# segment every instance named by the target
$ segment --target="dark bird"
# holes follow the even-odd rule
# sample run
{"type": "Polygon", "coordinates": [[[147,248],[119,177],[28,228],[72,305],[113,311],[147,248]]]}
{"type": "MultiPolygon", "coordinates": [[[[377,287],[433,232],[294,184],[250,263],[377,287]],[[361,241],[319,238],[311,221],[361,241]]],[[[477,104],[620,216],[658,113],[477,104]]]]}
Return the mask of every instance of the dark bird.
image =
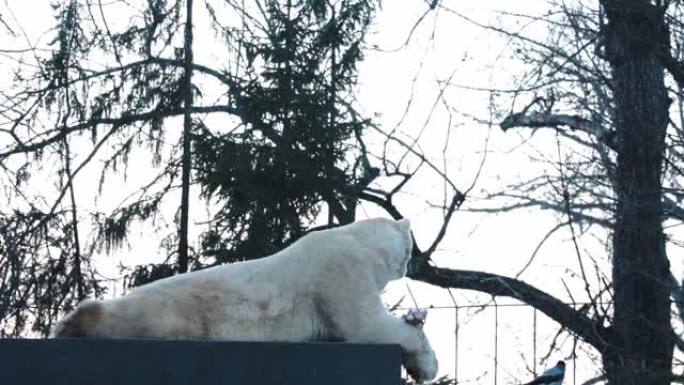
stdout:
{"type": "Polygon", "coordinates": [[[538,377],[532,381],[523,385],[561,385],[563,381],[565,372],[565,365],[564,361],[559,361],[555,366],[545,371],[538,377]]]}

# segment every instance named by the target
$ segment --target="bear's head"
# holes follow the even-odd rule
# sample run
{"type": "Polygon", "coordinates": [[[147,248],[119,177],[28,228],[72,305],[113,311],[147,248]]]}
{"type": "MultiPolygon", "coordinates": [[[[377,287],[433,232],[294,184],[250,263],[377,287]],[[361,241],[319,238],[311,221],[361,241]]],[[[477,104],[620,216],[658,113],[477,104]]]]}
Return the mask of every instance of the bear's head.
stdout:
{"type": "Polygon", "coordinates": [[[389,281],[401,278],[406,274],[407,265],[411,255],[413,244],[413,239],[411,234],[410,223],[407,219],[395,220],[383,218],[375,218],[355,222],[340,229],[347,231],[356,244],[354,246],[359,249],[365,263],[372,267],[376,282],[379,288],[383,288],[389,281]]]}

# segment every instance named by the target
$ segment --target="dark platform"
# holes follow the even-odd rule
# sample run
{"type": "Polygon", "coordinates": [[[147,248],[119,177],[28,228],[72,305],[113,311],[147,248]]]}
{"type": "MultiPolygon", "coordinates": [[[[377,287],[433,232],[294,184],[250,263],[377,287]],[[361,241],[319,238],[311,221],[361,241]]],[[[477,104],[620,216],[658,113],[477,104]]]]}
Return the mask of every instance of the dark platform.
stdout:
{"type": "Polygon", "coordinates": [[[67,338],[42,340],[14,339],[0,340],[0,384],[5,385],[377,385],[400,385],[401,352],[399,346],[334,343],[269,343],[187,341],[171,340],[130,340],[74,339],[67,338]]]}

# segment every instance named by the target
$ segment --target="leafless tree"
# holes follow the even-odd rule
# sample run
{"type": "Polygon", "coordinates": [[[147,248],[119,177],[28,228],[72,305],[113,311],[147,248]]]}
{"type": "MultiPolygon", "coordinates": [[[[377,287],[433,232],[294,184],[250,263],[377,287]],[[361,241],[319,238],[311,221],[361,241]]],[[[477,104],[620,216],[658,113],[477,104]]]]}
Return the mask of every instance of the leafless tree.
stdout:
{"type": "MultiPolygon", "coordinates": [[[[681,99],[682,90],[681,21],[681,3],[669,1],[603,0],[591,6],[585,2],[550,2],[542,16],[512,15],[507,16],[547,23],[550,32],[546,40],[497,26],[481,25],[485,29],[497,31],[510,37],[516,54],[531,68],[519,81],[519,88],[510,92],[517,107],[499,123],[502,129],[524,128],[532,130],[551,129],[557,134],[558,150],[554,155],[557,175],[545,175],[511,186],[491,197],[506,197],[513,202],[487,211],[500,211],[526,207],[550,208],[558,212],[562,227],[568,227],[572,234],[578,226],[597,225],[609,232],[612,240],[607,246],[612,264],[612,279],[599,282],[603,287],[587,296],[595,302],[603,296],[614,303],[612,309],[603,309],[595,305],[577,310],[517,279],[490,274],[437,268],[429,264],[430,250],[415,253],[413,278],[445,287],[465,288],[518,299],[532,305],[592,346],[602,355],[606,381],[611,384],[667,384],[672,380],[673,348],[678,340],[671,328],[671,296],[677,299],[681,289],[669,270],[663,221],[681,221],[680,124],[671,118],[671,101],[681,99]]],[[[441,2],[436,9],[463,17],[457,7],[441,2]]]]}

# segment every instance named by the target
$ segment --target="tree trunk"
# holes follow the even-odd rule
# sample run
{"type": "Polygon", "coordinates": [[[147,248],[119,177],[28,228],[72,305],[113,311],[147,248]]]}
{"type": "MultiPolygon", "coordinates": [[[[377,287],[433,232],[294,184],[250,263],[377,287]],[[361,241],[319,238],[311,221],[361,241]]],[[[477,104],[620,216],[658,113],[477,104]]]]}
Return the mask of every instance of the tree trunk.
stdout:
{"type": "Polygon", "coordinates": [[[184,43],[184,76],[183,83],[184,105],[184,127],[182,141],[183,146],[182,161],[180,222],[179,239],[178,258],[177,262],[178,272],[183,273],[188,271],[189,258],[188,253],[189,192],[190,182],[191,156],[191,140],[192,126],[191,113],[193,97],[192,96],[192,67],[193,59],[192,42],[193,38],[192,29],[192,14],[193,0],[186,0],[186,19],[184,43]]]}
{"type": "Polygon", "coordinates": [[[617,140],[617,171],[615,225],[613,236],[614,319],[611,327],[613,339],[603,354],[604,365],[609,384],[669,385],[673,350],[670,322],[670,307],[668,283],[669,268],[662,225],[661,194],[661,171],[664,154],[669,102],[664,83],[664,69],[657,57],[658,50],[669,44],[663,18],[650,2],[642,0],[602,0],[608,21],[603,31],[607,58],[612,70],[617,140]]]}

